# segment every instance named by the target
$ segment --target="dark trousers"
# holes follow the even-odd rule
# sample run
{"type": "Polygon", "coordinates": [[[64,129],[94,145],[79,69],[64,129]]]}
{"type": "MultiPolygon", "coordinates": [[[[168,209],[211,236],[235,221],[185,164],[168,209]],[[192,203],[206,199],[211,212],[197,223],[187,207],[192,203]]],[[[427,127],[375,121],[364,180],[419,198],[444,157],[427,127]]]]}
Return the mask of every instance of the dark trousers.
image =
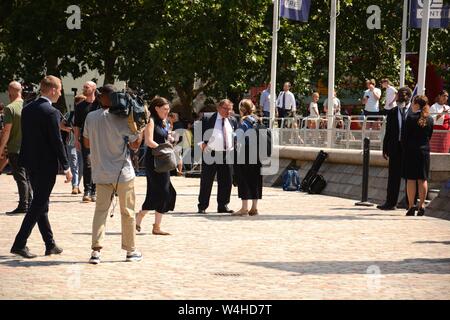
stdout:
{"type": "Polygon", "coordinates": [[[15,239],[13,247],[17,249],[23,249],[26,245],[28,239],[34,227],[37,223],[44,242],[47,248],[52,248],[55,244],[48,216],[49,204],[49,198],[56,180],[56,173],[50,174],[47,172],[29,172],[29,177],[33,192],[33,199],[30,208],[25,216],[20,229],[15,239]]]}
{"type": "MultiPolygon", "coordinates": [[[[199,198],[198,199],[198,209],[205,210],[209,207],[209,203],[213,184],[216,175],[217,173],[217,184],[218,182],[217,198],[218,208],[222,208],[230,203],[230,198],[232,186],[232,164],[226,164],[225,157],[227,156],[222,153],[221,157],[223,157],[223,163],[221,164],[219,163],[207,164],[203,160],[202,167],[199,198]]],[[[212,152],[212,156],[214,157],[216,153],[212,152]]]]}
{"type": "Polygon", "coordinates": [[[28,208],[30,203],[32,199],[32,190],[30,182],[25,168],[19,165],[19,155],[14,153],[9,153],[8,155],[9,161],[12,171],[13,176],[18,188],[19,198],[19,203],[18,208],[28,208]]]}
{"type": "MultiPolygon", "coordinates": [[[[278,111],[278,118],[283,118],[284,118],[288,116],[288,110],[281,108],[278,107],[277,109],[278,111]]],[[[281,128],[282,122],[282,120],[281,119],[277,121],[278,123],[278,128],[281,128]]]]}
{"type": "MultiPolygon", "coordinates": [[[[399,142],[395,150],[391,150],[389,157],[389,172],[387,190],[386,204],[389,206],[396,206],[398,201],[400,187],[401,183],[402,163],[403,158],[402,155],[402,148],[400,142],[399,142]]],[[[406,192],[406,186],[405,189],[406,192]]]]}
{"type": "Polygon", "coordinates": [[[96,190],[95,184],[93,183],[92,178],[92,171],[90,153],[90,149],[86,148],[82,145],[82,149],[83,167],[83,177],[84,193],[90,193],[95,194],[96,190]]]}

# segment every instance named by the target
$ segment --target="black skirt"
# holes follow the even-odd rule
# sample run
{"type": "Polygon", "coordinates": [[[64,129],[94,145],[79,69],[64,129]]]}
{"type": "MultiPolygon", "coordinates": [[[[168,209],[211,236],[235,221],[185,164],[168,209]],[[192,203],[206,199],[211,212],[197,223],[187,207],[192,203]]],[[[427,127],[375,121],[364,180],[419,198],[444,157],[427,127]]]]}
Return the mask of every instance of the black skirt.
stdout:
{"type": "Polygon", "coordinates": [[[407,147],[406,151],[404,155],[404,178],[411,180],[429,180],[430,162],[430,151],[428,146],[423,146],[421,147],[407,147]]]}
{"type": "Polygon", "coordinates": [[[240,199],[245,200],[262,199],[263,182],[261,172],[261,165],[257,164],[240,164],[234,166],[235,174],[236,179],[238,187],[238,195],[240,199]]]}
{"type": "Polygon", "coordinates": [[[146,197],[141,210],[154,210],[160,213],[166,213],[174,210],[176,201],[176,192],[170,180],[170,172],[163,173],[159,173],[154,170],[154,159],[149,148],[145,158],[146,168],[147,186],[146,197]]]}

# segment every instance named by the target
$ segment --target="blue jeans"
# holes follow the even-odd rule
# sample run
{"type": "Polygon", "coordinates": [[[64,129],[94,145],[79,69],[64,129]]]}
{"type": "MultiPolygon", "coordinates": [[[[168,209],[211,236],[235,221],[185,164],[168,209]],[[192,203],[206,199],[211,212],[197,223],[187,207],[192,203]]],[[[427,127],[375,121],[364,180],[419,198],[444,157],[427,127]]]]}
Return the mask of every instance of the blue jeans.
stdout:
{"type": "Polygon", "coordinates": [[[75,147],[67,145],[66,147],[67,149],[67,153],[69,157],[69,161],[71,170],[73,176],[72,181],[72,186],[75,187],[79,187],[80,181],[83,174],[83,164],[81,152],[77,151],[75,147]]]}

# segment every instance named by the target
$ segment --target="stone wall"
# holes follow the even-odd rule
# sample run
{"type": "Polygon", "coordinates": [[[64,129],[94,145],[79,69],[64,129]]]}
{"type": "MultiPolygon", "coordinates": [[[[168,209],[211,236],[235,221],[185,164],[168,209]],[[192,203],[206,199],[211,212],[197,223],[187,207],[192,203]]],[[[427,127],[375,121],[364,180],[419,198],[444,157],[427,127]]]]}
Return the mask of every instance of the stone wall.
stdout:
{"type": "MultiPolygon", "coordinates": [[[[296,165],[299,169],[299,173],[301,178],[305,177],[319,151],[323,150],[330,155],[320,169],[319,174],[323,175],[327,183],[327,187],[324,189],[323,194],[333,196],[341,197],[358,200],[361,200],[362,186],[362,150],[347,150],[319,148],[295,147],[280,147],[278,150],[280,158],[280,167],[276,175],[264,177],[265,186],[281,186],[282,181],[281,176],[289,165],[296,165]]],[[[388,162],[382,156],[381,151],[371,151],[369,177],[369,191],[368,195],[369,201],[378,204],[384,203],[386,196],[386,192],[388,173],[388,162]]],[[[429,189],[441,189],[445,182],[450,179],[450,155],[446,154],[432,154],[431,159],[431,179],[429,185],[429,189]]],[[[400,195],[400,199],[404,194],[404,182],[402,180],[400,195]]]]}
{"type": "Polygon", "coordinates": [[[450,180],[448,180],[442,187],[438,195],[428,206],[425,215],[428,216],[450,220],[450,180]]]}

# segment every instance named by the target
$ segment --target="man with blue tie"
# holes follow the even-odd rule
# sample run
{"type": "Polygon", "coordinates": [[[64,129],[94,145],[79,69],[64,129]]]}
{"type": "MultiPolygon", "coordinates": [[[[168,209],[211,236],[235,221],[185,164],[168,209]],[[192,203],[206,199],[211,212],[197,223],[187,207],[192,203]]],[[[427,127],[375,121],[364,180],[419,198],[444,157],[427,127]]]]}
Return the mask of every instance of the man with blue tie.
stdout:
{"type": "MultiPolygon", "coordinates": [[[[402,167],[405,160],[403,152],[402,143],[405,134],[404,125],[409,111],[412,92],[408,87],[403,87],[398,90],[396,101],[398,105],[387,111],[387,116],[385,133],[383,143],[382,153],[384,158],[389,161],[388,167],[389,171],[387,185],[387,193],[385,203],[377,206],[378,209],[383,210],[395,210],[397,204],[401,182],[402,167]]],[[[406,189],[405,191],[405,197],[407,198],[406,189]]]]}
{"type": "MultiPolygon", "coordinates": [[[[285,82],[283,86],[283,90],[279,95],[276,102],[277,110],[278,115],[276,116],[279,118],[283,118],[294,115],[296,111],[296,103],[294,94],[290,91],[291,86],[291,82],[285,82]]],[[[279,128],[281,124],[281,121],[279,121],[279,128]]]]}
{"type": "Polygon", "coordinates": [[[25,216],[10,252],[25,258],[35,258],[26,245],[29,237],[34,227],[37,223],[46,247],[45,255],[60,254],[63,250],[56,245],[48,217],[49,203],[49,198],[55,183],[59,167],[58,162],[62,165],[66,178],[66,183],[71,182],[72,176],[60,132],[60,112],[51,105],[58,100],[61,95],[62,84],[60,79],[54,76],[47,76],[40,82],[40,89],[41,97],[24,107],[22,113],[22,140],[19,158],[20,164],[27,170],[33,192],[33,197],[30,208],[25,216]]]}

